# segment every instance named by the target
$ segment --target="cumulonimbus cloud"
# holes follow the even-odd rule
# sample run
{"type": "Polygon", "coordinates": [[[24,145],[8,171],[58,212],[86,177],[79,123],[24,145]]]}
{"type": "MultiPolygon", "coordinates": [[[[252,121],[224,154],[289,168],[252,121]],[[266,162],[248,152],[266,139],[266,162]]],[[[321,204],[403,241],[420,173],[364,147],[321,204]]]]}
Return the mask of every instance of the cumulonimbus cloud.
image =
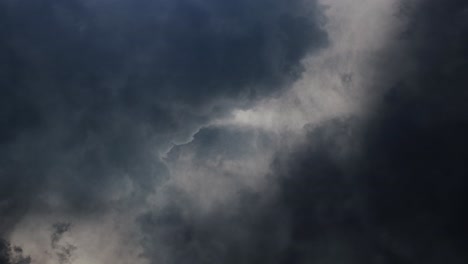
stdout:
{"type": "Polygon", "coordinates": [[[47,0],[33,2],[7,0],[0,4],[0,128],[0,234],[25,249],[0,241],[0,263],[143,263],[299,263],[322,262],[364,263],[464,263],[466,179],[465,100],[467,43],[467,5],[462,1],[350,1],[254,0],[97,1],[73,0],[62,2],[47,0]],[[345,113],[357,105],[355,113],[345,113]]]}

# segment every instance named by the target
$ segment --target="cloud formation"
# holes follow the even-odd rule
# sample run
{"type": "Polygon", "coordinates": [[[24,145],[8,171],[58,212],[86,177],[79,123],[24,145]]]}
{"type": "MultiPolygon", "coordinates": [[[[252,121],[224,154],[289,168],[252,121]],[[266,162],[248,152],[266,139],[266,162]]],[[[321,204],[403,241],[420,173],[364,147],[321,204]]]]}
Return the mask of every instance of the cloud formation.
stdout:
{"type": "Polygon", "coordinates": [[[41,211],[51,207],[76,213],[106,209],[110,203],[141,199],[168,175],[159,157],[175,141],[186,141],[201,126],[213,119],[228,114],[233,107],[244,107],[287,86],[302,74],[301,61],[308,53],[326,45],[327,37],[320,25],[321,12],[316,2],[290,1],[202,1],[188,0],[166,1],[69,1],[61,2],[46,0],[32,3],[24,1],[5,1],[1,3],[0,54],[1,61],[0,142],[2,146],[0,170],[1,215],[0,233],[6,234],[20,217],[31,208],[41,211]]]}
{"type": "MultiPolygon", "coordinates": [[[[302,61],[306,56],[327,45],[327,35],[323,28],[322,8],[314,1],[216,1],[210,0],[138,1],[64,1],[43,0],[32,3],[25,1],[3,1],[0,5],[0,145],[0,237],[16,239],[29,246],[31,252],[43,252],[34,240],[30,240],[26,230],[38,228],[37,237],[47,240],[50,225],[59,221],[71,222],[77,230],[107,215],[121,215],[110,226],[131,223],[148,206],[147,202],[157,189],[172,177],[162,157],[176,142],[186,142],[202,126],[217,118],[228,116],[232,109],[249,107],[258,100],[279,94],[300,77],[303,71],[302,61]]],[[[39,256],[35,261],[49,261],[46,256],[39,256]]],[[[47,250],[55,251],[53,242],[47,250]]],[[[112,230],[120,235],[127,232],[112,230]]]]}
{"type": "Polygon", "coordinates": [[[285,162],[278,165],[284,180],[282,196],[291,217],[293,261],[288,263],[308,263],[312,261],[342,261],[346,263],[464,263],[466,259],[466,191],[467,187],[465,162],[468,157],[466,139],[466,92],[467,80],[465,76],[468,38],[466,14],[468,5],[462,1],[428,1],[402,3],[396,17],[405,25],[396,43],[389,43],[382,56],[388,59],[381,62],[380,73],[383,81],[372,86],[383,93],[369,108],[366,116],[348,119],[341,118],[306,127],[307,134],[305,146],[300,146],[295,154],[290,155],[279,152],[285,162]],[[316,251],[339,252],[340,257],[316,251]]]}
{"type": "Polygon", "coordinates": [[[466,78],[468,39],[467,3],[457,0],[386,1],[348,0],[332,1],[273,0],[77,1],[60,2],[45,0],[36,2],[6,1],[0,4],[0,128],[0,235],[12,243],[0,239],[0,263],[166,263],[300,263],[466,263],[466,156],[466,78]]]}

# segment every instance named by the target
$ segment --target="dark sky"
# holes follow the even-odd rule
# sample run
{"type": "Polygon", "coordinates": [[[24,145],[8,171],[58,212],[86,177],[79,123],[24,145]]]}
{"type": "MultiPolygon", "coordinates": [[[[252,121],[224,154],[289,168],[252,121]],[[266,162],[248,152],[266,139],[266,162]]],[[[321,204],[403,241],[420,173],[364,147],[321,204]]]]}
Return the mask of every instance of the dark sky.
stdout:
{"type": "Polygon", "coordinates": [[[340,263],[398,264],[468,263],[468,103],[468,2],[459,0],[370,1],[294,0],[114,0],[18,1],[2,0],[0,4],[0,264],[134,263],[165,264],[194,263],[275,263],[279,264],[340,263]]]}

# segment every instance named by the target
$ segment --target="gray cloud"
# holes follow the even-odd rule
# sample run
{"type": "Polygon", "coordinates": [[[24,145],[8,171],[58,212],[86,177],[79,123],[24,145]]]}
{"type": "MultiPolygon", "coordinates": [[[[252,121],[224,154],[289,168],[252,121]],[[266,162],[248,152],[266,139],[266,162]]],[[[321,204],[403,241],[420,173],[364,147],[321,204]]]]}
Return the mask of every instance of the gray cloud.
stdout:
{"type": "Polygon", "coordinates": [[[466,4],[462,1],[415,1],[408,4],[396,1],[393,19],[380,18],[389,2],[377,2],[358,14],[350,14],[354,1],[334,3],[327,13],[333,23],[324,25],[325,9],[314,1],[244,1],[186,0],[164,1],[41,1],[5,1],[0,4],[0,225],[0,236],[20,242],[19,248],[0,240],[0,264],[54,261],[58,263],[282,263],[464,263],[466,259],[465,160],[466,109],[465,104],[467,41],[466,4]],[[305,71],[309,74],[297,88],[286,91],[305,71]],[[367,110],[346,115],[342,113],[357,106],[367,110]],[[320,49],[327,51],[312,59],[306,56],[320,49]],[[402,29],[395,39],[390,25],[402,29]]]}
{"type": "Polygon", "coordinates": [[[200,130],[194,137],[193,141],[187,144],[174,146],[164,159],[173,177],[167,184],[164,196],[169,200],[141,215],[138,221],[142,231],[142,244],[144,248],[144,255],[153,263],[216,263],[220,262],[235,263],[246,263],[263,262],[276,263],[284,250],[286,229],[277,224],[288,221],[276,213],[278,206],[271,200],[272,194],[265,190],[266,175],[270,160],[268,153],[272,154],[276,146],[276,139],[266,131],[234,126],[212,126],[200,130]]]}
{"type": "Polygon", "coordinates": [[[248,107],[258,100],[278,94],[299,78],[303,71],[302,58],[327,45],[327,35],[323,29],[322,8],[314,1],[243,1],[184,0],[168,1],[65,1],[44,0],[35,2],[19,1],[2,1],[0,7],[0,236],[8,238],[25,224],[18,224],[24,219],[36,219],[39,225],[52,214],[78,225],[87,219],[117,211],[132,217],[143,208],[156,189],[171,178],[167,165],[160,157],[176,142],[185,142],[202,126],[217,118],[229,115],[232,109],[248,107]]]}
{"type": "MultiPolygon", "coordinates": [[[[171,140],[185,140],[201,125],[218,116],[227,114],[232,107],[244,107],[254,100],[271,94],[295,80],[301,73],[301,60],[308,52],[326,45],[326,36],[319,24],[320,10],[316,4],[299,1],[178,1],[41,1],[33,3],[22,1],[6,1],[2,3],[1,33],[1,124],[1,213],[6,216],[21,215],[22,208],[30,207],[33,200],[37,209],[37,199],[47,206],[47,197],[56,197],[69,210],[103,209],[109,201],[108,196],[116,189],[125,188],[122,175],[128,175],[139,193],[150,191],[158,180],[167,177],[164,166],[158,159],[159,152],[170,146],[171,140]]],[[[2,230],[8,230],[16,218],[2,218],[2,230]]]]}

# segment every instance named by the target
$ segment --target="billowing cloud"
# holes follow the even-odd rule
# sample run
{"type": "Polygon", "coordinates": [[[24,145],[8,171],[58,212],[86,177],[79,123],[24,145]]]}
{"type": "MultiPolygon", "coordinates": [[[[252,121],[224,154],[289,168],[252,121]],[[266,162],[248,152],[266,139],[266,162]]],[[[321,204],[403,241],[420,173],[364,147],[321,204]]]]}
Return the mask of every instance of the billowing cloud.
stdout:
{"type": "Polygon", "coordinates": [[[217,117],[225,115],[234,107],[244,107],[287,86],[301,75],[302,69],[301,61],[308,53],[326,45],[327,34],[321,29],[322,14],[316,2],[292,1],[210,1],[180,0],[174,1],[42,1],[31,3],[24,1],[6,1],[1,4],[1,98],[0,106],[1,178],[1,233],[7,232],[27,209],[45,210],[51,206],[76,213],[92,210],[106,210],[109,203],[144,199],[144,193],[151,192],[158,183],[167,177],[167,171],[159,156],[170,147],[173,141],[185,141],[202,125],[217,117]]]}
{"type": "MultiPolygon", "coordinates": [[[[60,262],[68,261],[71,252],[64,246],[37,241],[48,241],[53,223],[64,221],[74,225],[75,234],[99,221],[107,222],[110,230],[118,234],[115,241],[128,241],[124,234],[133,233],[134,219],[148,206],[148,200],[163,183],[173,178],[162,157],[174,144],[188,141],[199,128],[215,119],[229,115],[232,109],[249,107],[258,100],[275,95],[288,88],[303,73],[302,59],[327,45],[327,35],[323,28],[324,18],[321,7],[314,1],[217,1],[209,0],[143,1],[57,1],[45,0],[32,3],[27,1],[3,1],[0,5],[0,145],[0,236],[27,243],[39,262],[53,262],[55,258],[38,252],[63,250],[60,262]],[[27,233],[32,229],[40,229],[32,240],[27,233]],[[129,226],[125,231],[116,231],[115,225],[129,226]]],[[[76,261],[83,261],[91,243],[79,239],[69,245],[82,246],[72,252],[83,256],[76,261]]]]}
{"type": "Polygon", "coordinates": [[[466,106],[467,11],[468,7],[463,1],[417,0],[413,1],[321,0],[251,0],[97,1],[77,0],[61,2],[46,0],[33,2],[5,0],[0,5],[0,236],[10,241],[0,240],[0,263],[161,263],[165,264],[188,263],[466,263],[466,221],[466,106]]]}

